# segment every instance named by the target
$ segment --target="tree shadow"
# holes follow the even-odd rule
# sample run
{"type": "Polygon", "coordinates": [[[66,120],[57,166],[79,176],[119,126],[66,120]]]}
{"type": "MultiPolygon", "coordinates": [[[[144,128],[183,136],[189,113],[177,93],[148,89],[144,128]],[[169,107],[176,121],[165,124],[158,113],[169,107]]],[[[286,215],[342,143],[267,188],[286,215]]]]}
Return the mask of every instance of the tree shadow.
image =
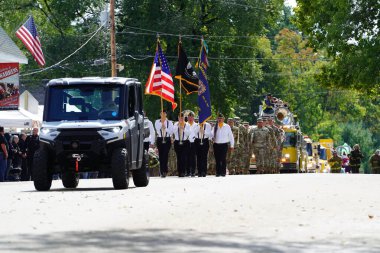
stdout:
{"type": "Polygon", "coordinates": [[[274,239],[270,240],[263,238],[253,237],[244,233],[203,233],[193,230],[142,229],[138,230],[119,230],[111,230],[84,232],[77,231],[63,232],[57,232],[46,234],[25,234],[5,236],[0,237],[0,252],[40,252],[38,253],[51,252],[134,252],[138,253],[147,252],[240,252],[263,252],[268,253],[297,252],[345,252],[370,253],[380,252],[380,240],[370,242],[368,239],[356,238],[349,244],[343,244],[336,240],[317,240],[305,242],[300,241],[288,242],[282,241],[278,242],[274,239]],[[352,243],[365,240],[367,243],[352,243]]]}

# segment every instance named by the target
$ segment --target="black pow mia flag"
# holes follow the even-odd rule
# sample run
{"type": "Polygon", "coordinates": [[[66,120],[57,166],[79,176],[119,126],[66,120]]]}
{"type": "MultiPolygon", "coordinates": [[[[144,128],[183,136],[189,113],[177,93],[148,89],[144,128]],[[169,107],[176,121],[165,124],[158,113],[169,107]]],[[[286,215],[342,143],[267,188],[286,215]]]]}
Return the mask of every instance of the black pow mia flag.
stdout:
{"type": "Polygon", "coordinates": [[[187,57],[185,52],[182,47],[182,43],[180,42],[178,46],[178,61],[176,69],[176,73],[175,78],[181,80],[182,82],[182,88],[186,89],[187,95],[189,94],[198,92],[199,83],[198,85],[199,80],[196,73],[187,57]]]}

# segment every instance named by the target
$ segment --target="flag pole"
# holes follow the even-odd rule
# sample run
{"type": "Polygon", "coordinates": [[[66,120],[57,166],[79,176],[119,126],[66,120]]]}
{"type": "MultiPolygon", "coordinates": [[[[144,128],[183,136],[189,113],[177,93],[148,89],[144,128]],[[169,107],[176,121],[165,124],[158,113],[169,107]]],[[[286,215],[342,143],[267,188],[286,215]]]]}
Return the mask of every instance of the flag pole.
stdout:
{"type": "MultiPolygon", "coordinates": [[[[180,114],[182,111],[182,78],[178,79],[180,80],[180,114]]],[[[181,35],[179,35],[179,42],[177,50],[178,57],[179,59],[179,47],[182,42],[181,39],[181,35]]]]}
{"type": "MultiPolygon", "coordinates": [[[[161,108],[161,112],[163,112],[163,105],[162,90],[162,86],[160,90],[160,94],[161,108]]],[[[159,34],[158,32],[157,34],[157,44],[156,48],[158,48],[158,44],[160,43],[159,34]]]]}

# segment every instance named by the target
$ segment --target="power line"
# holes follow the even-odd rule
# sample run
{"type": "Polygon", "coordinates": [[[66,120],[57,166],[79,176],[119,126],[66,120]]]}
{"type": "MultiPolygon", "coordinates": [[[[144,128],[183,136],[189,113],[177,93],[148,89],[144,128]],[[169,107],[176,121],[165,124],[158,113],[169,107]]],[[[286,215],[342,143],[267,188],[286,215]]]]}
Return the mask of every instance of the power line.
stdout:
{"type": "Polygon", "coordinates": [[[63,62],[68,59],[75,54],[92,40],[93,37],[102,29],[104,24],[102,24],[94,33],[88,40],[72,53],[66,57],[62,60],[50,66],[39,70],[33,71],[32,72],[21,75],[19,76],[27,76],[46,71],[55,67],[57,67],[63,62]]]}

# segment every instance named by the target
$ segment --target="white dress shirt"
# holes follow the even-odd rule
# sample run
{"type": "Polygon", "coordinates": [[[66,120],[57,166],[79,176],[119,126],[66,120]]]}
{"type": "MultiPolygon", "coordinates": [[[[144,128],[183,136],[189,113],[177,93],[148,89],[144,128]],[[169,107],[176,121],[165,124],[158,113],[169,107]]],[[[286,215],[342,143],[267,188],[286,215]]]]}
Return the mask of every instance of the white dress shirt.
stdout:
{"type": "Polygon", "coordinates": [[[187,122],[190,127],[190,131],[191,131],[189,138],[190,142],[193,143],[195,138],[194,133],[195,128],[198,126],[198,123],[197,123],[193,121],[193,122],[191,125],[190,122],[187,122]]]}
{"type": "Polygon", "coordinates": [[[173,129],[173,125],[172,121],[166,119],[164,122],[164,126],[167,128],[163,131],[161,130],[162,126],[161,119],[157,119],[155,122],[155,127],[157,135],[157,137],[170,137],[172,133],[173,129]]]}
{"type": "MultiPolygon", "coordinates": [[[[181,140],[184,141],[188,140],[191,133],[190,126],[188,123],[185,123],[184,128],[182,132],[181,140]]],[[[174,139],[178,141],[180,141],[180,137],[179,122],[177,122],[174,124],[173,131],[174,139]]]]}
{"type": "Polygon", "coordinates": [[[153,125],[153,123],[147,118],[145,118],[144,121],[147,122],[149,129],[150,135],[144,139],[144,142],[150,142],[151,145],[154,145],[155,141],[155,135],[156,137],[155,131],[153,125]]]}
{"type": "Polygon", "coordinates": [[[213,135],[214,135],[215,131],[215,127],[218,127],[216,132],[216,136],[213,136],[214,139],[214,143],[221,144],[230,142],[230,147],[233,148],[234,146],[234,139],[233,134],[229,125],[225,123],[223,123],[223,125],[220,129],[217,124],[216,124],[212,130],[213,135]]]}
{"type": "Polygon", "coordinates": [[[203,139],[211,139],[213,137],[212,128],[210,124],[206,122],[205,122],[202,127],[201,124],[199,124],[195,127],[193,132],[194,138],[203,139]],[[203,137],[202,134],[201,127],[203,130],[203,137]]]}

